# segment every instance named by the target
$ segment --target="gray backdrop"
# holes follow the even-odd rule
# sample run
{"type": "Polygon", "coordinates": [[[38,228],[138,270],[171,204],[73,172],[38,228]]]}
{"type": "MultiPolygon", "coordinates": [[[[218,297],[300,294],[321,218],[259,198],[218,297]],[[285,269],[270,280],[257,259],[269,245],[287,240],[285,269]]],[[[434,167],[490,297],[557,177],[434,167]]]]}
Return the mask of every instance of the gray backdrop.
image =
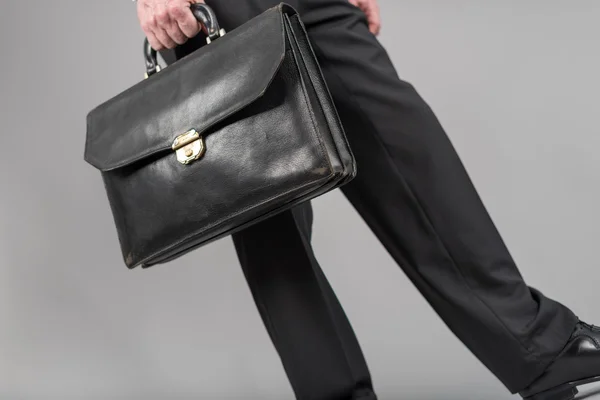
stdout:
{"type": "MultiPolygon", "coordinates": [[[[168,265],[130,271],[123,265],[109,208],[98,172],[82,161],[86,112],[142,78],[141,34],[131,0],[58,0],[42,3],[2,0],[0,4],[0,130],[0,399],[102,399],[292,399],[292,393],[251,298],[228,237],[168,265]]],[[[415,84],[440,117],[528,282],[574,309],[582,319],[600,322],[597,293],[600,184],[600,133],[598,127],[600,4],[597,0],[451,0],[382,0],[383,28],[381,37],[402,77],[415,84]]],[[[363,346],[381,399],[510,399],[508,392],[455,338],[415,290],[338,190],[314,201],[316,217],[314,243],[320,261],[346,309],[363,346]]]]}

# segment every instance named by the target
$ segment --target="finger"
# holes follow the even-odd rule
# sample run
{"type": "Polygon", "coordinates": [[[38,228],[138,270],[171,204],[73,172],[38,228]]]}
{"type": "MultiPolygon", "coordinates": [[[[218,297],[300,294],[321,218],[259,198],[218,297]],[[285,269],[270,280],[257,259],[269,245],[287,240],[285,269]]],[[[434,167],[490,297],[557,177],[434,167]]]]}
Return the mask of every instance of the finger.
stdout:
{"type": "Polygon", "coordinates": [[[381,26],[379,20],[375,19],[377,18],[372,18],[369,22],[369,29],[372,34],[377,36],[380,32],[381,26]]]}
{"type": "Polygon", "coordinates": [[[196,19],[190,10],[190,6],[188,2],[188,4],[175,3],[170,3],[168,10],[172,21],[176,22],[178,26],[180,31],[188,38],[193,38],[199,33],[201,28],[200,23],[196,19]]]}
{"type": "Polygon", "coordinates": [[[356,7],[359,7],[358,0],[349,0],[349,4],[350,3],[356,7]]]}
{"type": "Polygon", "coordinates": [[[138,7],[138,17],[141,27],[143,31],[147,36],[152,33],[152,32],[156,27],[156,21],[153,14],[149,12],[147,8],[140,5],[138,7]]]}
{"type": "Polygon", "coordinates": [[[157,39],[153,32],[149,31],[151,32],[146,33],[147,38],[149,43],[154,50],[159,51],[164,49],[164,47],[161,42],[157,39]]]}
{"type": "Polygon", "coordinates": [[[165,29],[168,27],[171,22],[171,19],[167,8],[164,3],[161,2],[156,5],[153,11],[154,17],[156,21],[156,25],[160,28],[165,29]]]}
{"type": "Polygon", "coordinates": [[[176,47],[177,45],[169,36],[165,30],[160,28],[158,28],[152,31],[164,48],[171,49],[176,47]]]}
{"type": "Polygon", "coordinates": [[[154,32],[157,28],[156,20],[153,14],[145,7],[138,7],[138,15],[140,22],[141,27],[147,38],[149,43],[153,49],[158,51],[164,49],[163,44],[159,41],[154,32]]]}
{"type": "Polygon", "coordinates": [[[149,27],[152,31],[160,43],[167,49],[171,49],[177,46],[177,43],[171,39],[167,33],[167,29],[171,23],[171,19],[167,10],[164,3],[158,3],[155,7],[150,14],[151,14],[150,18],[154,23],[149,24],[149,27]]]}
{"type": "Polygon", "coordinates": [[[178,25],[175,21],[172,21],[172,22],[167,29],[166,27],[166,32],[171,39],[177,44],[180,45],[184,43],[188,40],[188,37],[183,33],[178,25]]]}
{"type": "Polygon", "coordinates": [[[376,0],[370,0],[368,6],[367,12],[366,12],[368,19],[369,25],[369,29],[373,35],[378,35],[381,28],[381,22],[380,11],[376,0]]]}

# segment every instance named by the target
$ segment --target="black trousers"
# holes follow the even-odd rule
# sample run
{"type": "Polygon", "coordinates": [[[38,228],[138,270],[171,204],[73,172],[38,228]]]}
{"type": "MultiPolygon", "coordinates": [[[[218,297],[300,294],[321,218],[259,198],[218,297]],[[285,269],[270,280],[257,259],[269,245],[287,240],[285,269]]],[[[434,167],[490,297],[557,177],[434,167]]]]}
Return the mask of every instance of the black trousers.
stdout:
{"type": "MultiPolygon", "coordinates": [[[[369,31],[364,14],[345,0],[287,0],[301,13],[357,160],[358,174],[342,191],[406,274],[457,337],[514,393],[524,388],[542,373],[568,340],[578,318],[569,309],[527,286],[478,195],[455,150],[433,112],[410,84],[399,78],[384,49],[369,31]]],[[[375,399],[367,366],[355,335],[311,248],[312,210],[308,203],[233,235],[235,246],[257,306],[298,399],[322,400],[345,399],[375,399]]],[[[230,30],[277,3],[277,0],[206,0],[216,11],[222,26],[230,30]]],[[[179,56],[193,49],[198,43],[192,42],[177,49],[179,56]]]]}

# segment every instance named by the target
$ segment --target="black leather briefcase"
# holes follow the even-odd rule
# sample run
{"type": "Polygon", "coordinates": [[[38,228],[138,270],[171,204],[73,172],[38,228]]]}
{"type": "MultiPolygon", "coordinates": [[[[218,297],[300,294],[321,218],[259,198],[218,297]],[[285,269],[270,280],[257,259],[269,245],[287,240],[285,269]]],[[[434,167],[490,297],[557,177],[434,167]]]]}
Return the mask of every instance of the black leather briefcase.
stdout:
{"type": "Polygon", "coordinates": [[[201,22],[209,44],[158,72],[155,51],[148,50],[146,60],[148,78],[97,107],[88,114],[85,160],[101,171],[126,265],[147,267],[174,259],[197,247],[244,228],[348,182],[356,175],[355,162],[301,20],[293,8],[284,4],[274,7],[227,34],[221,30],[211,9],[207,5],[197,4],[192,6],[193,13],[201,22]]]}

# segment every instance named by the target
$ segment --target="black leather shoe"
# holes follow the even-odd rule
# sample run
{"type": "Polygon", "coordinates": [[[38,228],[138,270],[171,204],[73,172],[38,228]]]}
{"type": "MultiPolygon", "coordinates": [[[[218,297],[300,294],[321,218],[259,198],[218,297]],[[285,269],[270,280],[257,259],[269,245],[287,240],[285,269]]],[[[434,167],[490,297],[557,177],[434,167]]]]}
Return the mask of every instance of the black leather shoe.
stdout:
{"type": "Polygon", "coordinates": [[[600,328],[579,321],[574,331],[566,346],[540,377],[519,394],[526,400],[573,400],[578,392],[577,387],[589,383],[600,381],[600,328]]]}

